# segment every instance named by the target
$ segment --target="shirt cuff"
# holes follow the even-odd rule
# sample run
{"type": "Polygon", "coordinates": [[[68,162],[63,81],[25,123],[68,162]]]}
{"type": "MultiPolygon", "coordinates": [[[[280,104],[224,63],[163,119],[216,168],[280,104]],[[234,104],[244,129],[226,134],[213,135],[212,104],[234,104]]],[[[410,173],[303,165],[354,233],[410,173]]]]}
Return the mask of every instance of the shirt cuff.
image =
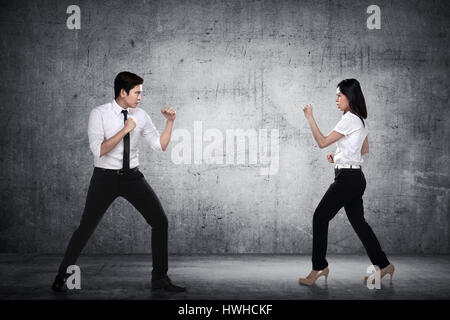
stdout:
{"type": "Polygon", "coordinates": [[[163,151],[162,148],[160,140],[160,138],[159,136],[156,140],[156,142],[154,144],[154,150],[160,151],[161,152],[163,151]]]}
{"type": "Polygon", "coordinates": [[[100,158],[101,154],[101,143],[96,143],[98,144],[92,145],[90,146],[91,150],[92,154],[93,152],[94,157],[96,157],[100,158]]]}
{"type": "Polygon", "coordinates": [[[346,134],[344,131],[336,128],[333,129],[333,130],[345,136],[346,134]]]}

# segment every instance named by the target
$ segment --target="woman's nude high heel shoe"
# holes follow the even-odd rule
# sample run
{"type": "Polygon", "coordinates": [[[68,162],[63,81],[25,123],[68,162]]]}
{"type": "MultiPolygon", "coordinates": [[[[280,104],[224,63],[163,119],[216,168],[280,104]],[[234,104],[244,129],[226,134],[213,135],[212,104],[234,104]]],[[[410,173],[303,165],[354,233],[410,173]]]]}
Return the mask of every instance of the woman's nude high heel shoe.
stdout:
{"type": "MultiPolygon", "coordinates": [[[[390,284],[392,284],[392,279],[395,269],[393,264],[389,264],[389,265],[382,269],[378,271],[376,271],[380,273],[380,281],[386,274],[390,274],[390,284]]],[[[370,276],[365,276],[364,281],[366,284],[369,277],[370,276]]],[[[372,284],[374,281],[373,279],[372,284]]]]}
{"type": "Polygon", "coordinates": [[[300,284],[305,285],[311,286],[319,277],[324,276],[325,278],[325,284],[327,284],[327,278],[329,273],[329,269],[327,266],[326,268],[318,272],[316,275],[312,276],[308,276],[305,278],[300,278],[299,281],[300,284]]]}

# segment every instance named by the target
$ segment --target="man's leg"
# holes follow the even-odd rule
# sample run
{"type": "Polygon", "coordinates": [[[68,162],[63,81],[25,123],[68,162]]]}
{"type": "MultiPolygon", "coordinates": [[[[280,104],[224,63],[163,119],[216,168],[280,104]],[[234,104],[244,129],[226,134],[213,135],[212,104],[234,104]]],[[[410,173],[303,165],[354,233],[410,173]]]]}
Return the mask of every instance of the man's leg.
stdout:
{"type": "Polygon", "coordinates": [[[131,203],[143,216],[152,228],[152,259],[153,263],[152,278],[152,289],[161,289],[173,292],[182,292],[187,289],[173,284],[167,275],[168,267],[168,221],[162,206],[157,196],[145,179],[142,172],[138,171],[131,174],[128,178],[124,177],[124,181],[121,185],[121,195],[131,203]]]}
{"type": "Polygon", "coordinates": [[[152,228],[152,237],[151,242],[153,267],[152,274],[152,278],[157,279],[165,277],[168,270],[168,221],[162,206],[157,196],[145,179],[141,172],[137,171],[128,177],[124,177],[121,184],[121,191],[120,195],[130,202],[142,215],[146,221],[152,228]]]}
{"type": "Polygon", "coordinates": [[[73,234],[70,240],[63,259],[58,270],[58,275],[64,275],[68,266],[75,264],[82,250],[91,236],[107,209],[118,195],[117,178],[112,174],[105,173],[95,169],[90,182],[83,214],[79,226],[73,234]]]}

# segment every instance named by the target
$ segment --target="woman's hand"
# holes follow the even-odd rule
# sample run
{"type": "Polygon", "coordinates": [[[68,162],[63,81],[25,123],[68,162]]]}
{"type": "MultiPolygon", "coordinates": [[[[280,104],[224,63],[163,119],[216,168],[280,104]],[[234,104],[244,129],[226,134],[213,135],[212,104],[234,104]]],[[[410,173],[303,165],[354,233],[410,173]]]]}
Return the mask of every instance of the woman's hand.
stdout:
{"type": "Polygon", "coordinates": [[[303,109],[304,114],[306,119],[308,119],[313,116],[313,113],[311,104],[307,104],[309,105],[306,105],[303,109]]]}
{"type": "Polygon", "coordinates": [[[329,153],[328,152],[327,157],[328,162],[333,163],[334,163],[334,153],[329,153]]]}

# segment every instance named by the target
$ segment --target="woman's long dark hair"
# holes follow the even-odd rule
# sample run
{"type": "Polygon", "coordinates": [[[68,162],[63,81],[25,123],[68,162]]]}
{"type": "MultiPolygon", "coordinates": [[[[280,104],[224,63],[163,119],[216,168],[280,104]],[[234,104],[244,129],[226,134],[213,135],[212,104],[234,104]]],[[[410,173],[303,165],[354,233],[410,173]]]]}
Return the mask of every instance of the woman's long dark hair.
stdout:
{"type": "Polygon", "coordinates": [[[364,96],[361,89],[359,82],[355,79],[346,79],[341,81],[337,86],[342,94],[344,94],[348,99],[351,112],[359,117],[365,127],[365,123],[364,121],[367,117],[367,110],[364,96]]]}

